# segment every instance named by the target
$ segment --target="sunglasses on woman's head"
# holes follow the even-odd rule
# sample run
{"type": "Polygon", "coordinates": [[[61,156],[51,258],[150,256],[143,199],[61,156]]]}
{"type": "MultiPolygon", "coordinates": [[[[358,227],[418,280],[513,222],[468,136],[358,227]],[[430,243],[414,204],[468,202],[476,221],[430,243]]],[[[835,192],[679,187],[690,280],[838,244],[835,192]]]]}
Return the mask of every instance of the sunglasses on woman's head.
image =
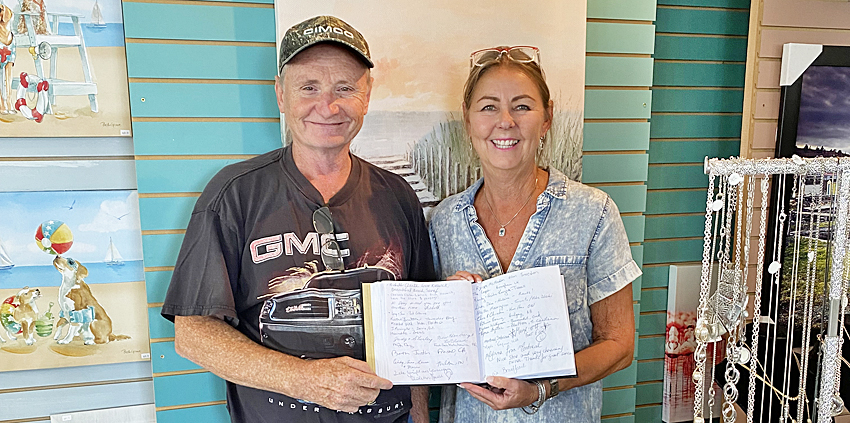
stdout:
{"type": "Polygon", "coordinates": [[[473,52],[470,57],[470,67],[482,66],[500,59],[502,55],[506,55],[511,60],[518,63],[529,63],[533,62],[540,66],[540,56],[538,47],[528,46],[514,46],[510,47],[497,47],[484,49],[473,52]]]}

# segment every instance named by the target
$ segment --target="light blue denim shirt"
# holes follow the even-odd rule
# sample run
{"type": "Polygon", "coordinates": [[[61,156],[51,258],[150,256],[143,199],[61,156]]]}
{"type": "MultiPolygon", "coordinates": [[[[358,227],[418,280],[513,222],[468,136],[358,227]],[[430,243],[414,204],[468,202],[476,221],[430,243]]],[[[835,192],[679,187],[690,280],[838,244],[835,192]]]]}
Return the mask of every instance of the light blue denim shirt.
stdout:
{"type": "MultiPolygon", "coordinates": [[[[535,213],[531,216],[507,272],[541,266],[558,265],[564,277],[574,350],[580,351],[592,343],[592,326],[589,306],[622,289],[642,273],[632,258],[625,229],[616,206],[607,194],[600,190],[569,180],[558,170],[550,168],[547,188],[537,199],[535,213]]],[[[477,273],[486,279],[502,274],[496,253],[480,224],[473,204],[475,195],[483,183],[481,179],[463,192],[445,199],[434,210],[429,227],[438,275],[443,279],[461,270],[477,273]]],[[[494,411],[462,390],[457,388],[455,422],[597,422],[601,419],[602,386],[600,381],[561,393],[545,403],[536,415],[527,415],[520,409],[494,411]]],[[[451,408],[444,399],[442,418],[451,408]]]]}

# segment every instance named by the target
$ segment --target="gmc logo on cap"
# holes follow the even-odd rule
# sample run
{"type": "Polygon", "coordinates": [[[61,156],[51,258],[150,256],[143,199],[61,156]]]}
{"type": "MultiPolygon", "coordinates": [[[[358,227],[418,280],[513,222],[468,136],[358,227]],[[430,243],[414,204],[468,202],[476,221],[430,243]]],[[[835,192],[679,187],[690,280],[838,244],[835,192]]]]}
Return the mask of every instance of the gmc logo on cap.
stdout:
{"type": "Polygon", "coordinates": [[[317,34],[325,32],[332,32],[337,34],[341,34],[353,39],[354,37],[352,33],[348,31],[341,28],[335,27],[329,25],[327,26],[319,26],[314,28],[310,28],[303,31],[302,35],[306,35],[317,34]]]}

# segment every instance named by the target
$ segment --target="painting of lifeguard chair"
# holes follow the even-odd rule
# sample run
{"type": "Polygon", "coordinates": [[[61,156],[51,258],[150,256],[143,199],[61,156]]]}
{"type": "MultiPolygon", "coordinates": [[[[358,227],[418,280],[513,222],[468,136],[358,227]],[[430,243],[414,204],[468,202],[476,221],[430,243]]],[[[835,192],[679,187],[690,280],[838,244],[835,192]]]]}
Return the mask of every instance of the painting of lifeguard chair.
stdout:
{"type": "Polygon", "coordinates": [[[9,42],[0,46],[0,51],[8,50],[0,69],[0,78],[4,107],[0,107],[0,137],[65,137],[130,136],[129,100],[121,7],[120,0],[0,0],[11,13],[12,19],[0,21],[0,38],[9,42]]]}

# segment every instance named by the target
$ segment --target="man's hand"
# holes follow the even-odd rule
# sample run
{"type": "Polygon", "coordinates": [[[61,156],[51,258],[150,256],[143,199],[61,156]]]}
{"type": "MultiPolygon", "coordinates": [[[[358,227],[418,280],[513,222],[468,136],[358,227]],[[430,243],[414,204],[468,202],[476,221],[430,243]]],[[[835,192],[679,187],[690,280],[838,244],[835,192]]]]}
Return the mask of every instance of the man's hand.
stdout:
{"type": "Polygon", "coordinates": [[[175,349],[178,354],[198,364],[225,379],[237,384],[284,394],[290,397],[312,402],[331,409],[349,412],[356,412],[359,406],[366,405],[377,397],[381,389],[389,389],[393,386],[391,382],[374,374],[367,363],[348,357],[317,360],[306,360],[269,349],[254,342],[225,322],[215,317],[207,316],[176,316],[175,321],[175,349]]]}
{"type": "Polygon", "coordinates": [[[394,386],[391,382],[374,374],[367,363],[350,357],[340,357],[338,358],[306,361],[303,374],[304,383],[304,393],[301,399],[313,402],[330,409],[348,412],[356,412],[359,407],[374,401],[382,390],[388,390],[394,386]]]}

